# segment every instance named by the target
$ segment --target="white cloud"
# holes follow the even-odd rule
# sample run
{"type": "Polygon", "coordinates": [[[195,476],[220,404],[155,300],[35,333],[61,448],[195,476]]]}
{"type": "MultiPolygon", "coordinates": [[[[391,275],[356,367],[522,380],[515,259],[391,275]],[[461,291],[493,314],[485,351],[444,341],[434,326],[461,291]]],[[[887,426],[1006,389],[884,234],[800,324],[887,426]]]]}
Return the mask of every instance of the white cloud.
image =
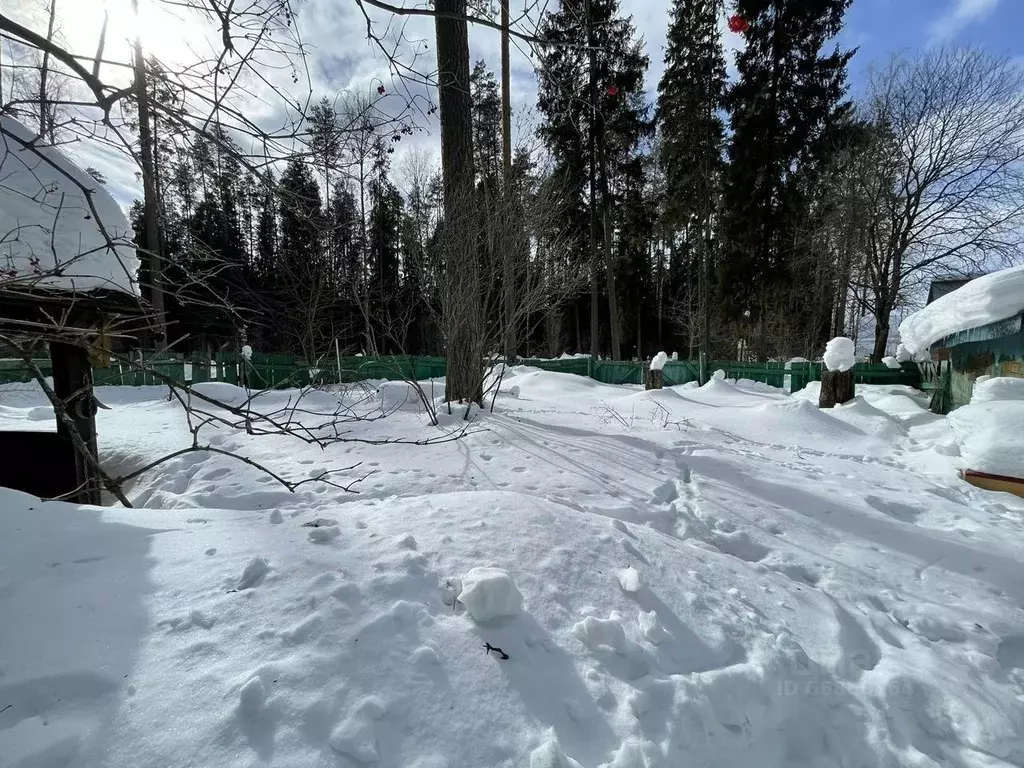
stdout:
{"type": "Polygon", "coordinates": [[[929,30],[931,43],[941,43],[954,37],[965,28],[986,18],[993,12],[999,4],[1000,0],[953,0],[951,8],[931,24],[929,30]]]}

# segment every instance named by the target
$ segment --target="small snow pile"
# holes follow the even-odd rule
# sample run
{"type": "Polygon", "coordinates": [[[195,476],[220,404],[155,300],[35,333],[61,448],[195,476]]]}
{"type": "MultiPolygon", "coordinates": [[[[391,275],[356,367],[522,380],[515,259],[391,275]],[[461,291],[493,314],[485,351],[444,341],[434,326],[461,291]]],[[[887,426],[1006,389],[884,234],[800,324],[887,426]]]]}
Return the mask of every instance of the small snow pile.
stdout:
{"type": "Polygon", "coordinates": [[[724,382],[726,378],[726,374],[724,370],[719,369],[714,372],[712,379],[718,382],[724,382]]]}
{"type": "Polygon", "coordinates": [[[389,414],[399,411],[423,412],[425,410],[423,401],[416,386],[408,382],[402,381],[387,381],[378,386],[378,393],[381,399],[381,408],[384,414],[389,414]]]}
{"type": "Polygon", "coordinates": [[[581,768],[580,763],[565,755],[555,739],[551,739],[530,753],[529,768],[581,768]]]}
{"type": "Polygon", "coordinates": [[[854,341],[846,337],[836,337],[827,343],[823,359],[827,369],[831,371],[845,372],[853,368],[856,362],[856,349],[854,341]]]}
{"type": "Polygon", "coordinates": [[[262,707],[265,695],[265,690],[260,678],[257,676],[252,678],[242,686],[239,692],[239,708],[242,713],[248,715],[252,715],[259,711],[262,707]]]}
{"type": "Polygon", "coordinates": [[[925,356],[933,343],[959,332],[1010,318],[1024,310],[1024,266],[1018,266],[994,272],[978,278],[938,299],[902,321],[899,330],[902,345],[912,357],[925,356]]]}
{"type": "Polygon", "coordinates": [[[72,162],[59,150],[37,139],[33,132],[10,116],[0,114],[0,278],[17,280],[57,289],[87,291],[102,289],[138,295],[136,276],[139,265],[130,224],[121,208],[102,185],[72,162]]]}
{"type": "Polygon", "coordinates": [[[602,648],[609,648],[620,654],[626,654],[628,647],[628,643],[622,621],[621,616],[613,611],[607,620],[592,616],[588,616],[582,621],[575,624],[572,629],[573,634],[586,646],[592,650],[598,650],[602,648]]]}
{"type": "Polygon", "coordinates": [[[902,368],[900,361],[896,357],[892,356],[887,356],[882,358],[882,362],[887,368],[895,370],[902,368]]]}
{"type": "Polygon", "coordinates": [[[959,445],[966,469],[1011,477],[1024,478],[1024,453],[1021,449],[1021,436],[1024,432],[1024,380],[995,377],[976,385],[970,404],[952,412],[947,418],[959,445]]]}
{"type": "Polygon", "coordinates": [[[642,586],[642,580],[640,574],[634,567],[630,566],[618,572],[617,576],[621,589],[628,593],[635,593],[639,592],[642,586]]]}
{"type": "Polygon", "coordinates": [[[638,621],[641,633],[648,641],[654,645],[659,645],[671,639],[671,635],[665,629],[660,620],[656,611],[646,612],[641,610],[638,617],[638,621]]]}
{"type": "Polygon", "coordinates": [[[478,567],[470,570],[462,581],[462,590],[457,599],[462,603],[471,617],[478,622],[486,622],[500,617],[514,615],[520,611],[523,599],[521,594],[508,573],[501,569],[490,567],[478,567]]]}
{"type": "Polygon", "coordinates": [[[669,358],[667,354],[663,351],[661,351],[652,358],[650,365],[650,370],[655,371],[662,371],[669,358]]]}
{"type": "Polygon", "coordinates": [[[270,569],[267,560],[261,557],[253,557],[246,566],[237,585],[239,591],[245,590],[259,585],[270,569]]]}

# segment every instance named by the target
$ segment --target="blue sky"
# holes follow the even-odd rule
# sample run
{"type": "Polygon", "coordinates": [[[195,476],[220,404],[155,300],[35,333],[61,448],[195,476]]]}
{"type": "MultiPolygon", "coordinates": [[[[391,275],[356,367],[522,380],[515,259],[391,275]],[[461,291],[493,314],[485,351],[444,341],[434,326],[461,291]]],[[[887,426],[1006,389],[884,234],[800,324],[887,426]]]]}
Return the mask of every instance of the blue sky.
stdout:
{"type": "MultiPolygon", "coordinates": [[[[838,44],[859,49],[850,66],[851,97],[861,96],[871,62],[885,62],[894,52],[907,52],[942,43],[974,43],[993,51],[1024,59],[1024,44],[1019,31],[1024,27],[1024,0],[853,0],[838,44]]],[[[390,96],[384,101],[400,98],[401,84],[392,79],[382,56],[366,41],[366,22],[352,0],[305,0],[298,4],[300,29],[311,50],[312,93],[315,100],[325,93],[330,98],[347,91],[375,94],[377,85],[387,82],[390,96]]],[[[633,15],[637,30],[645,40],[651,65],[646,78],[646,90],[652,98],[661,75],[670,0],[620,0],[623,11],[633,15]]],[[[126,5],[130,0],[57,0],[64,31],[80,51],[90,56],[94,49],[104,6],[126,5]]],[[[513,103],[521,139],[528,141],[537,92],[532,62],[524,53],[513,50],[513,103]]],[[[115,196],[126,203],[138,193],[132,162],[88,147],[81,147],[82,160],[107,170],[115,196]]],[[[427,17],[407,18],[406,37],[421,40],[423,58],[417,64],[418,71],[429,72],[433,67],[433,21],[427,17]]],[[[470,39],[472,60],[485,59],[494,70],[498,68],[499,40],[495,30],[473,27],[470,39]]],[[[184,48],[180,33],[169,34],[165,22],[150,23],[145,40],[162,57],[175,58],[184,48]]],[[[416,144],[436,154],[438,135],[436,117],[422,124],[414,137],[401,145],[400,154],[416,144]]],[[[23,0],[0,0],[0,7],[18,15],[33,5],[23,0]]],[[[725,44],[732,54],[742,38],[723,29],[725,44]]],[[[388,29],[389,14],[373,11],[380,32],[388,29]]],[[[271,105],[263,116],[273,125],[278,117],[271,105]]],[[[533,0],[510,0],[514,16],[516,9],[533,0]]],[[[38,13],[29,25],[45,31],[38,13]]],[[[423,5],[424,0],[395,0],[413,6],[423,5]]],[[[424,86],[413,86],[413,90],[423,94],[424,86]]],[[[548,7],[555,7],[557,0],[547,0],[548,7]]],[[[126,45],[116,50],[127,56],[126,45]]],[[[115,47],[107,46],[112,57],[115,47]]]]}
{"type": "Polygon", "coordinates": [[[854,0],[846,16],[846,24],[839,42],[848,47],[860,47],[851,65],[851,82],[854,92],[862,85],[871,62],[884,60],[895,52],[908,51],[942,43],[969,43],[1012,56],[1024,56],[1024,42],[1020,31],[1024,21],[1024,3],[1019,0],[854,0]]]}

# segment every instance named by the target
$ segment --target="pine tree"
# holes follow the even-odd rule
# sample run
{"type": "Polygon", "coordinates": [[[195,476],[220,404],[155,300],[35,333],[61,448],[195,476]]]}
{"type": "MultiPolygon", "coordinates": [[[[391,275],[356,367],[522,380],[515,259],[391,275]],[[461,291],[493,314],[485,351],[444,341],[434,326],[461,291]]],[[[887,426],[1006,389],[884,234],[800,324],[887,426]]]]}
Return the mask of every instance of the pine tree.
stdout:
{"type": "Polygon", "coordinates": [[[280,215],[277,278],[274,285],[274,297],[277,308],[273,318],[274,323],[280,330],[283,345],[294,352],[300,352],[310,361],[327,351],[326,347],[334,338],[326,315],[333,303],[329,290],[321,236],[323,229],[320,189],[308,166],[296,158],[287,163],[279,184],[280,215]]]}
{"type": "Polygon", "coordinates": [[[398,352],[404,339],[404,325],[399,317],[399,302],[401,230],[403,203],[401,195],[388,177],[387,155],[380,146],[377,153],[374,176],[370,183],[369,191],[372,208],[369,224],[369,238],[371,315],[374,321],[375,348],[378,352],[389,354],[398,352]]]}
{"type": "Polygon", "coordinates": [[[500,99],[497,82],[493,72],[487,68],[484,61],[478,61],[472,70],[470,81],[473,115],[473,138],[477,184],[485,188],[493,194],[500,188],[501,178],[501,130],[500,99]]]}
{"type": "Polygon", "coordinates": [[[721,271],[732,314],[754,337],[755,348],[762,357],[773,350],[783,354],[794,327],[799,327],[799,295],[804,277],[791,267],[804,261],[793,254],[794,228],[804,217],[803,180],[812,175],[828,154],[832,129],[845,121],[850,106],[845,102],[846,68],[853,51],[824,51],[827,42],[839,32],[849,0],[739,0],[737,10],[751,25],[736,63],[741,77],[727,95],[732,131],[724,193],[723,234],[728,255],[721,271]]]}
{"type": "Polygon", "coordinates": [[[711,265],[710,234],[720,195],[724,133],[722,114],[726,81],[724,57],[718,23],[722,0],[675,0],[671,8],[663,75],[658,87],[659,97],[657,118],[660,138],[658,158],[664,182],[660,225],[663,236],[668,241],[671,257],[667,287],[674,314],[684,313],[687,327],[703,329],[702,348],[710,343],[711,265]],[[699,293],[700,301],[691,300],[699,293]]]}
{"type": "Polygon", "coordinates": [[[325,96],[311,109],[309,119],[310,147],[318,168],[324,179],[325,189],[324,201],[329,205],[331,198],[331,175],[340,156],[341,146],[337,114],[325,96]]]}

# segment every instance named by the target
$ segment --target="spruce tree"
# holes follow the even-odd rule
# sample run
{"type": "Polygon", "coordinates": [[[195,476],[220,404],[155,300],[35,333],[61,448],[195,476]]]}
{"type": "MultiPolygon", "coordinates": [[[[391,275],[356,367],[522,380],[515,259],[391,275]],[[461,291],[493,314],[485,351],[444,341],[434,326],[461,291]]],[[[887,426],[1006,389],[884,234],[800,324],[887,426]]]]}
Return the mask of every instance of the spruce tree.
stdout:
{"type": "Polygon", "coordinates": [[[740,78],[727,95],[732,131],[724,192],[723,245],[728,255],[721,269],[725,296],[731,297],[731,313],[748,335],[758,354],[784,353],[793,329],[799,326],[800,289],[806,280],[795,266],[803,262],[794,251],[794,229],[805,217],[806,198],[800,193],[806,179],[827,159],[832,131],[845,122],[850,106],[844,99],[846,90],[846,66],[854,52],[824,49],[839,31],[850,0],[738,0],[736,11],[751,24],[737,62],[740,78]]]}
{"type": "MultiPolygon", "coordinates": [[[[600,333],[595,314],[600,296],[598,274],[605,273],[609,314],[614,316],[617,303],[614,299],[614,273],[612,235],[618,224],[616,188],[619,177],[640,152],[652,129],[643,92],[644,74],[649,63],[630,17],[621,15],[618,0],[563,0],[559,9],[544,18],[542,34],[554,44],[545,47],[539,56],[538,108],[543,118],[537,130],[554,160],[551,177],[558,192],[558,211],[563,223],[559,228],[561,236],[570,238],[570,257],[575,264],[592,272],[591,300],[579,303],[591,311],[591,349],[597,349],[600,333]],[[604,256],[603,264],[592,259],[591,239],[604,256]],[[591,150],[597,170],[591,183],[591,150]],[[592,227],[592,213],[597,225],[592,227]]],[[[574,314],[578,316],[582,306],[576,305],[574,314]]],[[[613,346],[617,334],[612,330],[613,346]]]]}
{"type": "MultiPolygon", "coordinates": [[[[718,23],[723,0],[674,0],[670,13],[664,72],[658,87],[659,164],[663,179],[660,227],[670,252],[667,284],[668,302],[676,315],[683,314],[686,327],[701,329],[701,350],[709,355],[710,322],[712,256],[709,239],[719,201],[723,160],[724,125],[722,117],[726,84],[725,63],[718,23]]],[[[658,327],[659,337],[665,329],[658,327]]]]}

